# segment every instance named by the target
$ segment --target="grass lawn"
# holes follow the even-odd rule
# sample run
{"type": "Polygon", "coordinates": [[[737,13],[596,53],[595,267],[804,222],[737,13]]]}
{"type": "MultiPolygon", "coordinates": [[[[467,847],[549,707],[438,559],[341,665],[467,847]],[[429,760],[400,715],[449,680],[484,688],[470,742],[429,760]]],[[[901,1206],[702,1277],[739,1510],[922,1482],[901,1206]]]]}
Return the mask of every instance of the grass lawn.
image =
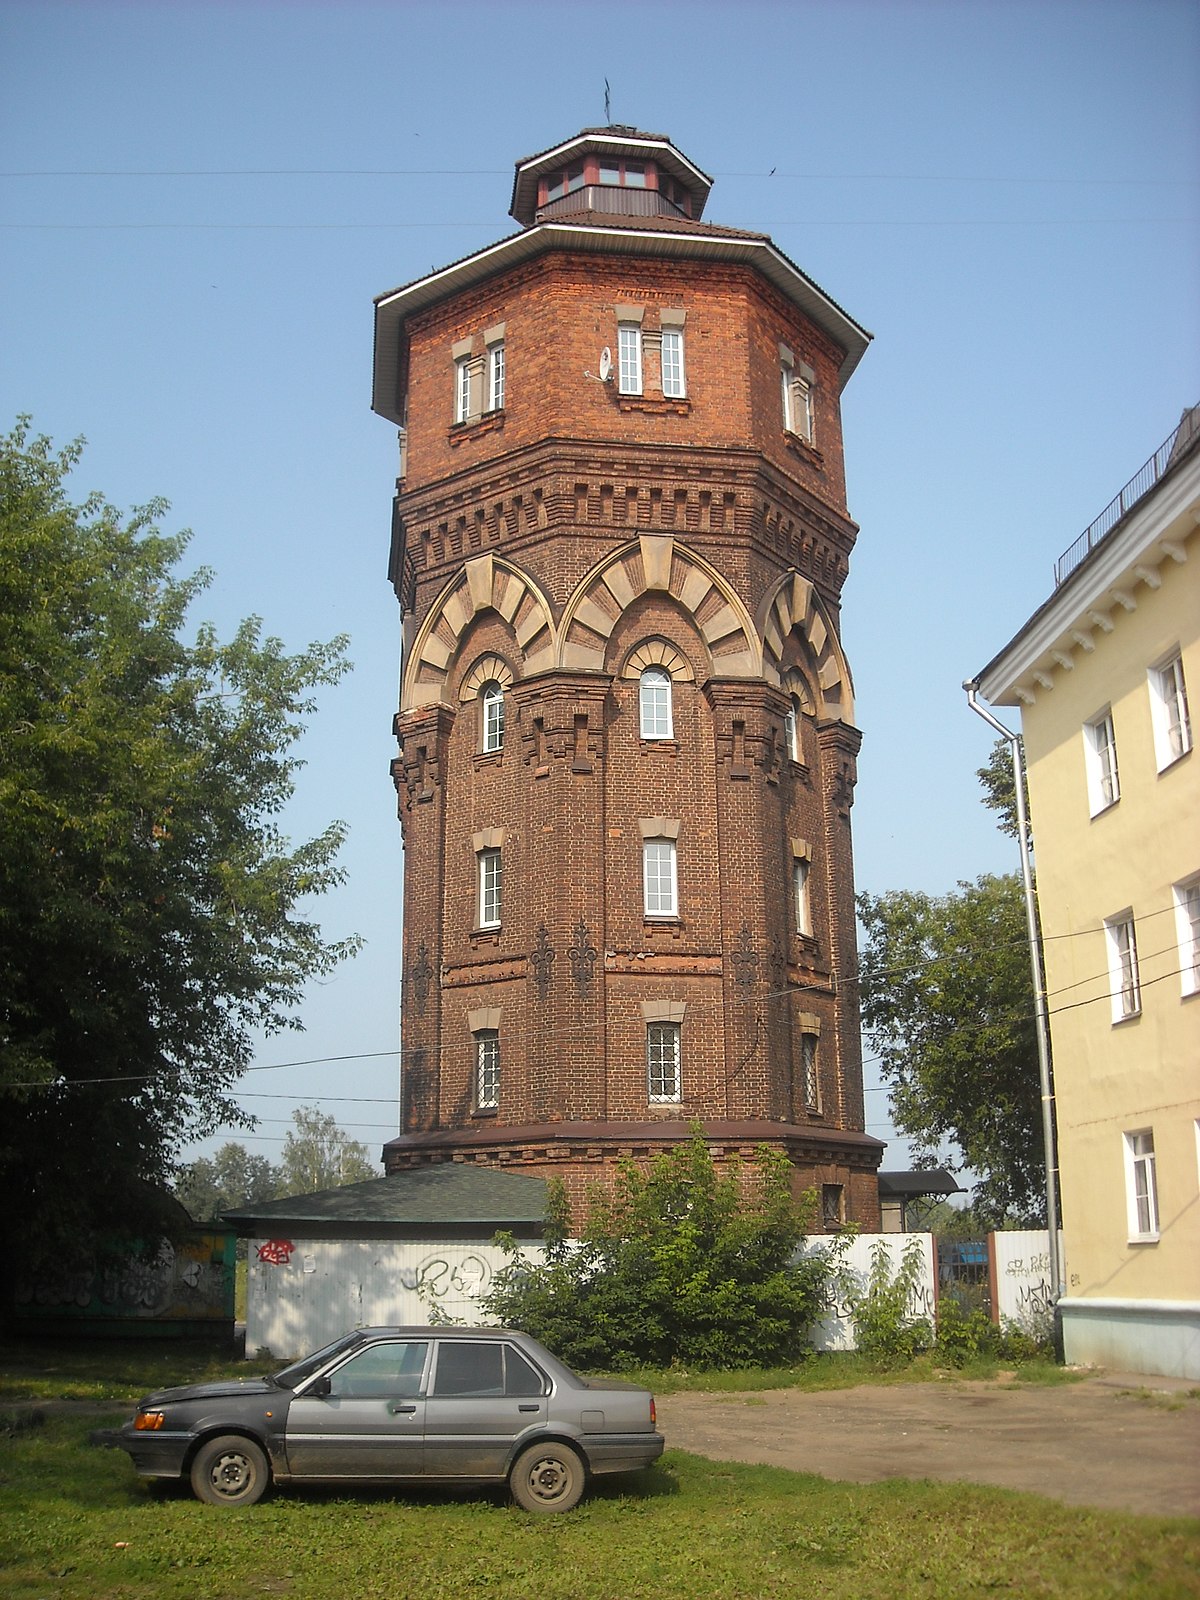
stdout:
{"type": "MultiPolygon", "coordinates": [[[[122,1452],[88,1447],[88,1432],[121,1419],[119,1403],[109,1415],[69,1416],[52,1407],[44,1425],[0,1435],[0,1595],[26,1600],[215,1600],[270,1594],[305,1600],[436,1600],[484,1595],[511,1600],[696,1600],[696,1596],[736,1600],[933,1600],[1002,1594],[1033,1600],[1043,1596],[1161,1600],[1200,1595],[1200,1523],[1075,1510],[1037,1497],[963,1485],[896,1482],[861,1487],[775,1469],[713,1462],[672,1450],[648,1473],[598,1483],[575,1512],[539,1520],[518,1511],[498,1492],[278,1490],[259,1506],[239,1512],[205,1507],[180,1490],[143,1484],[122,1452]]],[[[79,1377],[63,1369],[64,1354],[41,1347],[15,1371],[11,1346],[0,1350],[1,1413],[18,1391],[45,1397],[108,1383],[129,1393],[222,1370],[173,1344],[163,1351],[126,1345],[123,1370],[87,1373],[93,1357],[76,1349],[79,1377]]],[[[111,1370],[118,1348],[110,1346],[99,1364],[111,1370]]]]}

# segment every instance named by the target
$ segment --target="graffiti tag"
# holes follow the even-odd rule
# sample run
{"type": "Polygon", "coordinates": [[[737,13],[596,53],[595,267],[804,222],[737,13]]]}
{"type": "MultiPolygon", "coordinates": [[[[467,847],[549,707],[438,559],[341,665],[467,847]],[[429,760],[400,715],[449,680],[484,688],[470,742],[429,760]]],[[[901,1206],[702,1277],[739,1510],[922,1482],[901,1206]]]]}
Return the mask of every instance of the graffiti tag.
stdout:
{"type": "Polygon", "coordinates": [[[265,1264],[286,1266],[290,1264],[290,1258],[296,1247],[291,1240],[272,1239],[265,1242],[257,1248],[257,1258],[265,1264]]]}

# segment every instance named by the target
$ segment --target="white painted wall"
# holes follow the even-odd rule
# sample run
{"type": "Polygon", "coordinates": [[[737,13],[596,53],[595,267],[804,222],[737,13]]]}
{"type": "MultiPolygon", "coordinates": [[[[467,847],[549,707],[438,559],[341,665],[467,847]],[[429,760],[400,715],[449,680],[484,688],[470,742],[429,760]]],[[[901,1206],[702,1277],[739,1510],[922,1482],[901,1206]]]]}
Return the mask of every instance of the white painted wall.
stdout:
{"type": "MultiPolygon", "coordinates": [[[[313,1240],[290,1236],[285,1239],[251,1239],[248,1252],[246,1351],[252,1355],[264,1347],[282,1359],[306,1354],[356,1326],[427,1324],[432,1314],[477,1325],[484,1320],[478,1303],[507,1258],[491,1241],[313,1240]]],[[[542,1247],[530,1244],[522,1249],[528,1259],[541,1259],[542,1247]]]]}

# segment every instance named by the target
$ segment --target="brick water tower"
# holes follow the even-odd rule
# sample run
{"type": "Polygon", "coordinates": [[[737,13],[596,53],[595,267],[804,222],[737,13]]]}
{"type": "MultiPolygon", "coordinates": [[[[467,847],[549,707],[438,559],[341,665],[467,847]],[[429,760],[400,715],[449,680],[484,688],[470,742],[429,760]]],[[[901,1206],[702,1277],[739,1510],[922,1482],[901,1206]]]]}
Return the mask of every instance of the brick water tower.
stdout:
{"type": "Polygon", "coordinates": [[[677,1144],[698,1120],[719,1158],[771,1145],[788,1153],[800,1188],[817,1188],[826,1225],[878,1225],[878,1141],[864,1134],[850,819],[859,741],[838,613],[856,528],[846,510],[839,397],[870,337],[765,236],[703,221],[711,180],[664,136],[608,125],[517,162],[511,209],[521,231],[377,300],[373,408],[400,428],[401,466],[394,506],[391,569],[404,635],[395,778],[404,843],[401,1128],[384,1152],[388,1172],[451,1158],[564,1179],[574,1198],[624,1155],[642,1159],[677,1144]]]}

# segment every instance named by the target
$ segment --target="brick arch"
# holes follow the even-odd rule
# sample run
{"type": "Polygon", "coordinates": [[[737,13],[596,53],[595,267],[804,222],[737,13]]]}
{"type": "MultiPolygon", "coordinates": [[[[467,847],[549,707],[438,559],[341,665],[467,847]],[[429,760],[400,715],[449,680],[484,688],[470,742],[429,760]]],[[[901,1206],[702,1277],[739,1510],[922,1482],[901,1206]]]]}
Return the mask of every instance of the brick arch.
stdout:
{"type": "Polygon", "coordinates": [[[648,667],[660,667],[676,682],[695,682],[695,675],[691,664],[680,650],[668,640],[656,636],[645,640],[630,651],[619,676],[626,679],[637,679],[648,667]]]}
{"type": "Polygon", "coordinates": [[[763,674],[767,681],[786,687],[792,680],[784,660],[787,640],[794,630],[800,635],[813,663],[819,704],[816,709],[819,717],[854,724],[853,689],[849,668],[831,617],[813,585],[792,569],[768,592],[758,610],[763,648],[763,674]]]}
{"type": "Polygon", "coordinates": [[[669,535],[646,534],[612,553],[586,576],[567,605],[562,619],[558,650],[559,665],[570,668],[603,671],[608,642],[620,618],[640,596],[657,591],[672,596],[691,616],[707,650],[714,675],[757,679],[763,667],[759,635],[747,610],[727,580],[697,554],[669,535]]]}
{"type": "Polygon", "coordinates": [[[556,633],[550,604],[533,579],[503,558],[490,553],[471,559],[449,582],[422,623],[407,655],[401,685],[400,710],[436,703],[449,703],[448,679],[454,668],[465,632],[477,614],[493,609],[511,629],[518,653],[518,675],[523,676],[552,666],[555,657],[556,633]]]}

